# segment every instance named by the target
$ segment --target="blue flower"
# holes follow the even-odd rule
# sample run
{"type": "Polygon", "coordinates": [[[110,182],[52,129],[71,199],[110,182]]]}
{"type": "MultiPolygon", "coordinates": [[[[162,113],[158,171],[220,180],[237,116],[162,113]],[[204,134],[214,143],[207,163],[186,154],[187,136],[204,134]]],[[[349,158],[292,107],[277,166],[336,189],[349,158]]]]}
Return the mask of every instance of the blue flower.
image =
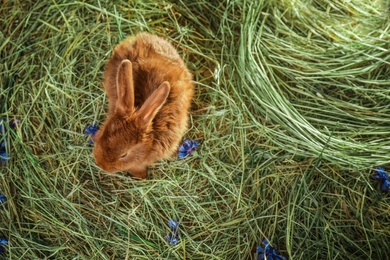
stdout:
{"type": "Polygon", "coordinates": [[[390,180],[386,180],[382,183],[381,188],[381,190],[384,191],[390,191],[390,180]]]}
{"type": "Polygon", "coordinates": [[[180,145],[179,149],[178,158],[181,159],[185,158],[187,156],[193,152],[198,145],[198,141],[191,141],[187,139],[187,140],[184,141],[182,145],[180,145]]]}
{"type": "Polygon", "coordinates": [[[5,255],[5,248],[4,250],[3,245],[8,245],[8,240],[4,239],[0,239],[0,255],[5,255]]]}
{"type": "Polygon", "coordinates": [[[179,228],[178,230],[179,223],[169,219],[168,224],[172,229],[171,233],[166,236],[167,239],[170,244],[175,245],[178,243],[179,235],[179,228]]]}
{"type": "Polygon", "coordinates": [[[0,194],[0,204],[2,204],[6,202],[7,200],[5,195],[4,194],[0,194]]]}
{"type": "Polygon", "coordinates": [[[380,181],[381,183],[381,190],[384,191],[390,191],[390,182],[388,173],[386,172],[384,168],[380,167],[379,167],[375,169],[374,168],[375,173],[373,176],[373,178],[380,181]]]}
{"type": "Polygon", "coordinates": [[[177,229],[179,224],[179,223],[172,220],[169,220],[168,223],[169,226],[175,229],[177,229]]]}
{"type": "Polygon", "coordinates": [[[87,136],[91,136],[91,140],[88,142],[91,144],[93,144],[93,140],[95,135],[98,130],[98,126],[95,124],[93,124],[93,125],[85,127],[84,130],[84,134],[87,136]]]}
{"type": "Polygon", "coordinates": [[[96,133],[98,129],[98,128],[96,124],[93,124],[93,125],[85,127],[84,130],[85,135],[92,135],[96,134],[96,133]]]}
{"type": "Polygon", "coordinates": [[[0,143],[0,161],[4,163],[9,159],[9,157],[6,151],[6,144],[8,144],[4,141],[0,143]]]}
{"type": "Polygon", "coordinates": [[[277,254],[276,249],[275,249],[269,245],[269,243],[267,239],[264,239],[263,242],[264,248],[259,246],[257,248],[258,260],[264,260],[266,256],[266,259],[269,260],[285,260],[287,259],[283,256],[279,254],[277,254]]]}
{"type": "Polygon", "coordinates": [[[382,181],[384,180],[388,180],[388,175],[385,170],[384,168],[380,167],[377,168],[373,170],[376,171],[376,172],[373,177],[375,179],[377,179],[382,181]]]}
{"type": "Polygon", "coordinates": [[[0,151],[0,161],[4,163],[9,159],[9,158],[8,154],[4,151],[0,151]]]}

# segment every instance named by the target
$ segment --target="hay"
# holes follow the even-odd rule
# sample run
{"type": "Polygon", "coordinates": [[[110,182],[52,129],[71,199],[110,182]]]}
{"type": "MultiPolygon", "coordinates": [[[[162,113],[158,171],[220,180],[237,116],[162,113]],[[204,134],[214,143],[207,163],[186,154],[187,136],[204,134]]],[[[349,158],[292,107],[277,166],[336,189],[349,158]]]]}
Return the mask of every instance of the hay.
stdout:
{"type": "Polygon", "coordinates": [[[21,119],[18,128],[2,134],[1,141],[5,140],[11,159],[1,166],[0,193],[7,195],[7,202],[0,207],[0,237],[10,240],[5,250],[10,259],[254,259],[256,248],[266,237],[279,252],[290,259],[385,259],[390,238],[389,198],[370,177],[375,166],[387,166],[390,159],[390,92],[389,13],[386,1],[260,1],[179,1],[73,1],[2,1],[0,11],[0,117],[21,119]],[[148,181],[134,181],[126,175],[107,175],[95,165],[88,140],[83,134],[83,127],[104,121],[107,100],[102,90],[102,77],[105,65],[114,46],[128,35],[139,31],[149,31],[169,38],[187,62],[196,82],[196,96],[192,106],[191,127],[185,137],[201,141],[197,151],[185,159],[160,162],[150,169],[153,174],[148,181]],[[172,246],[166,238],[171,230],[167,222],[171,219],[180,222],[179,243],[172,246]]]}

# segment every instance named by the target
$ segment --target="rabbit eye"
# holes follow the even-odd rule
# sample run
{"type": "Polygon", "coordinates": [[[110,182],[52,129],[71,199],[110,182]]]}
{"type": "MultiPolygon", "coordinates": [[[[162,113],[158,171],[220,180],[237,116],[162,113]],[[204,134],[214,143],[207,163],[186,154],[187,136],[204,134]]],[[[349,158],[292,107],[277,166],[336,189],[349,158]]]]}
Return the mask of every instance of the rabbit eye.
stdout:
{"type": "Polygon", "coordinates": [[[119,157],[122,158],[123,158],[127,156],[127,153],[126,153],[121,156],[119,157]]]}

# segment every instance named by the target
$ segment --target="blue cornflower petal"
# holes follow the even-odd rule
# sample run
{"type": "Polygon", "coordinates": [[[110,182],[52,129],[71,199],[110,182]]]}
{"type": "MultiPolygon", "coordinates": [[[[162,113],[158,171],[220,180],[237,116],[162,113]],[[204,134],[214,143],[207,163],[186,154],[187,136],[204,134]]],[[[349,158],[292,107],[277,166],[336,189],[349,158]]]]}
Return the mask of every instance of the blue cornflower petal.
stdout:
{"type": "Polygon", "coordinates": [[[192,149],[195,149],[198,145],[199,144],[198,141],[194,140],[192,144],[192,149]]]}
{"type": "Polygon", "coordinates": [[[184,141],[183,146],[186,148],[184,149],[189,149],[191,147],[192,143],[191,141],[187,139],[187,140],[184,141]]]}
{"type": "Polygon", "coordinates": [[[385,173],[386,172],[384,168],[382,167],[376,167],[378,168],[374,169],[376,172],[381,173],[385,173]]]}
{"type": "Polygon", "coordinates": [[[99,128],[96,124],[94,124],[90,126],[84,128],[84,134],[87,136],[91,136],[91,139],[89,140],[89,144],[93,144],[94,143],[94,139],[95,135],[99,128]]]}
{"type": "Polygon", "coordinates": [[[90,126],[84,128],[84,134],[87,135],[93,135],[97,132],[98,128],[96,124],[94,124],[90,126]]]}
{"type": "Polygon", "coordinates": [[[4,163],[9,159],[9,157],[7,153],[2,151],[1,153],[0,151],[0,161],[4,163]]]}
{"type": "Polygon", "coordinates": [[[388,173],[386,172],[384,168],[380,167],[379,167],[375,169],[374,168],[375,173],[372,177],[375,179],[380,181],[381,185],[381,190],[384,191],[390,191],[390,182],[388,173]]]}
{"type": "Polygon", "coordinates": [[[186,139],[179,147],[179,149],[178,158],[181,159],[187,156],[193,152],[198,145],[198,141],[195,140],[193,141],[186,139]]]}
{"type": "Polygon", "coordinates": [[[171,235],[167,235],[167,237],[166,237],[169,243],[173,245],[176,245],[178,242],[177,238],[171,235]]]}
{"type": "Polygon", "coordinates": [[[170,227],[177,228],[179,224],[177,224],[179,223],[172,220],[170,220],[169,219],[168,224],[170,227]]]}
{"type": "MultiPolygon", "coordinates": [[[[4,245],[8,245],[8,240],[4,239],[0,239],[0,245],[4,245]]],[[[5,253],[5,251],[3,247],[1,246],[0,247],[0,255],[4,255],[5,253]]]]}
{"type": "Polygon", "coordinates": [[[179,152],[186,153],[187,153],[188,148],[187,147],[184,143],[183,145],[179,146],[179,152]]]}
{"type": "Polygon", "coordinates": [[[264,239],[263,242],[264,248],[263,248],[259,246],[257,247],[258,259],[258,260],[262,260],[266,258],[265,257],[270,260],[285,260],[287,259],[283,256],[277,253],[276,249],[270,246],[269,241],[266,239],[264,239]]]}
{"type": "Polygon", "coordinates": [[[374,179],[377,179],[382,181],[387,180],[389,179],[388,175],[384,168],[380,167],[375,169],[374,169],[376,173],[373,176],[374,179]]]}
{"type": "Polygon", "coordinates": [[[187,156],[187,152],[183,152],[179,151],[178,158],[181,159],[182,159],[187,156]]]}
{"type": "Polygon", "coordinates": [[[175,245],[179,242],[178,241],[176,237],[173,237],[169,235],[168,238],[169,243],[175,245]]]}
{"type": "Polygon", "coordinates": [[[390,191],[390,180],[386,180],[382,183],[381,188],[381,190],[384,191],[390,191]]]}
{"type": "Polygon", "coordinates": [[[0,194],[0,204],[2,204],[6,202],[7,200],[5,195],[4,194],[0,194]]]}
{"type": "Polygon", "coordinates": [[[165,237],[167,238],[169,243],[175,245],[178,243],[179,234],[179,230],[178,229],[179,223],[175,221],[169,219],[168,224],[172,229],[172,231],[165,237]]]}

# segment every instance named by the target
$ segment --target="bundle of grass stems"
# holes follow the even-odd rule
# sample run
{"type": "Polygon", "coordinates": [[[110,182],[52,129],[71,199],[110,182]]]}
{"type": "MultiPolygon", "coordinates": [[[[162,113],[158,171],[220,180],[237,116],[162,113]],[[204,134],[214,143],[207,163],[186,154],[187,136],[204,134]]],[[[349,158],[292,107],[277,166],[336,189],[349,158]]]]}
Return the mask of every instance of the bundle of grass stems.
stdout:
{"type": "Polygon", "coordinates": [[[0,192],[8,198],[0,207],[0,238],[8,239],[8,245],[2,245],[4,259],[257,259],[256,247],[265,239],[282,255],[289,259],[388,259],[390,237],[390,196],[372,177],[375,167],[390,167],[390,3],[385,0],[222,0],[110,1],[106,0],[64,1],[1,0],[0,5],[0,115],[3,127],[0,137],[8,156],[0,166],[0,192]],[[174,158],[152,165],[148,181],[134,181],[127,173],[107,174],[96,166],[88,139],[82,132],[85,126],[104,122],[107,110],[107,100],[102,87],[103,72],[114,47],[123,39],[140,31],[147,31],[166,38],[178,49],[194,76],[196,94],[191,109],[190,128],[184,137],[201,143],[195,152],[182,160],[174,158]],[[170,218],[179,223],[178,244],[171,244],[167,239],[170,218]],[[6,123],[13,119],[20,120],[12,130],[6,123]]]}

